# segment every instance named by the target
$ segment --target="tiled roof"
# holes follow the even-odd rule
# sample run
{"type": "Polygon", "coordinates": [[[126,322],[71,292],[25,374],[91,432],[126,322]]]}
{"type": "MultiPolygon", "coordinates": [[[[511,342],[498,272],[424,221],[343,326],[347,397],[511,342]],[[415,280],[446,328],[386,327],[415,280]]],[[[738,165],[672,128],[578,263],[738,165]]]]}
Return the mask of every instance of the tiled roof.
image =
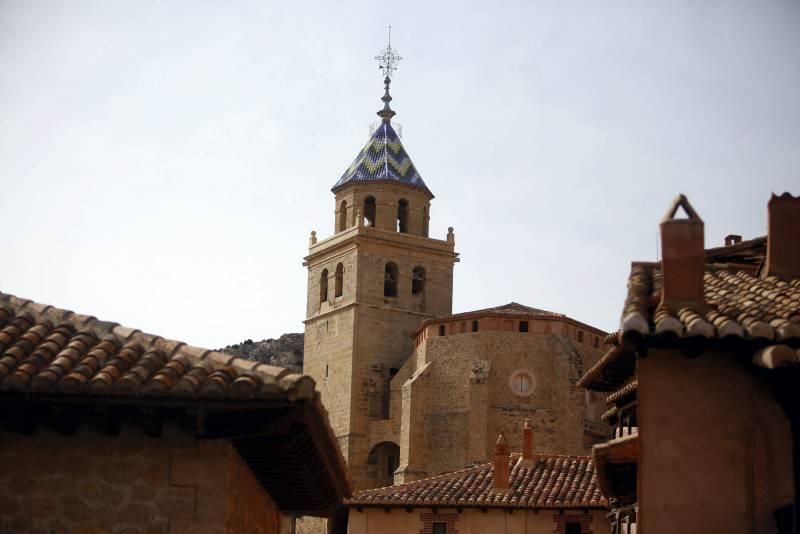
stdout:
{"type": "Polygon", "coordinates": [[[150,415],[155,407],[166,418],[173,418],[182,428],[206,439],[229,439],[282,511],[306,515],[324,515],[332,512],[350,492],[348,473],[312,378],[288,370],[165,339],[91,317],[0,293],[0,413],[24,413],[27,417],[13,419],[26,432],[30,426],[65,419],[67,427],[81,418],[103,419],[99,426],[113,433],[113,426],[123,420],[137,425],[136,408],[150,415]],[[291,437],[286,435],[286,421],[292,421],[291,437]],[[70,406],[65,412],[59,406],[70,406]]]}
{"type": "MultiPolygon", "coordinates": [[[[611,347],[584,375],[576,384],[580,387],[585,387],[597,391],[614,391],[630,377],[634,375],[635,369],[635,355],[633,351],[626,351],[615,340],[609,342],[611,347]]],[[[619,336],[618,332],[613,336],[619,336]]]]}
{"type": "Polygon", "coordinates": [[[332,189],[334,192],[345,185],[354,182],[392,182],[404,184],[418,188],[433,196],[417,171],[390,122],[382,122],[370,138],[353,162],[332,189]]]}
{"type": "Polygon", "coordinates": [[[556,317],[562,318],[566,316],[562,314],[526,306],[515,302],[511,302],[506,304],[494,307],[477,310],[451,316],[456,319],[459,315],[472,314],[481,314],[504,315],[514,316],[519,315],[532,315],[556,317]]]}
{"type": "Polygon", "coordinates": [[[800,340],[800,279],[786,280],[773,276],[762,279],[744,270],[731,271],[726,266],[707,265],[704,276],[704,297],[709,309],[701,310],[685,308],[673,313],[656,307],[660,301],[661,285],[661,273],[658,264],[633,264],[628,284],[628,292],[622,318],[621,331],[622,336],[634,333],[647,336],[669,333],[678,337],[731,338],[774,340],[800,340]]]}
{"type": "Polygon", "coordinates": [[[592,459],[584,456],[537,455],[531,460],[526,461],[515,455],[510,458],[511,470],[510,491],[492,491],[493,464],[489,463],[434,477],[403,484],[358,492],[345,503],[352,507],[369,506],[428,507],[487,507],[536,509],[583,508],[597,508],[606,507],[607,503],[598,489],[596,476],[592,459]]]}
{"type": "MultiPolygon", "coordinates": [[[[613,347],[581,378],[578,385],[599,391],[614,391],[635,373],[635,350],[623,340],[632,336],[653,340],[666,339],[704,339],[709,342],[744,343],[755,349],[776,342],[800,346],[800,279],[785,280],[775,276],[763,278],[756,275],[757,267],[714,263],[705,265],[704,282],[704,309],[685,308],[673,313],[660,307],[662,279],[659,263],[634,263],[629,276],[627,293],[619,333],[612,339],[613,347]]],[[[734,247],[711,249],[717,256],[734,247]]],[[[750,240],[748,247],[754,243],[761,245],[760,240],[750,240]]]]}
{"type": "Polygon", "coordinates": [[[224,353],[203,349],[144,333],[109,322],[0,293],[0,391],[11,391],[118,396],[223,398],[232,399],[259,399],[312,400],[316,394],[314,381],[310,377],[291,373],[286,369],[237,358],[224,353]]]}
{"type": "Polygon", "coordinates": [[[581,327],[598,332],[603,332],[592,326],[581,323],[570,318],[563,314],[526,306],[515,302],[511,302],[506,304],[494,307],[458,313],[447,316],[426,319],[419,324],[412,337],[418,335],[427,325],[445,322],[459,321],[488,316],[514,318],[553,319],[564,320],[581,327]]]}

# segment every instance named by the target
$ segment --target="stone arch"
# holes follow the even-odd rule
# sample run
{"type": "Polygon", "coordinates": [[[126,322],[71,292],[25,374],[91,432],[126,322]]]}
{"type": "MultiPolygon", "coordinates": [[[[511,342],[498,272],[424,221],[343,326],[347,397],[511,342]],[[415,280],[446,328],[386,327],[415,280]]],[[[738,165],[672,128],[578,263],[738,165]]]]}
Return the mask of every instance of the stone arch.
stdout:
{"type": "Polygon", "coordinates": [[[397,215],[397,221],[396,230],[401,233],[408,233],[408,223],[409,203],[405,198],[401,198],[398,202],[397,215]]]}
{"type": "Polygon", "coordinates": [[[344,268],[343,263],[338,263],[335,273],[335,286],[334,297],[341,297],[343,294],[343,282],[344,268]]]}
{"type": "Polygon", "coordinates": [[[374,196],[370,195],[364,198],[364,204],[363,212],[364,222],[364,226],[374,227],[376,223],[377,208],[376,204],[376,200],[374,196]]]}
{"type": "Polygon", "coordinates": [[[397,297],[398,293],[397,289],[398,285],[399,270],[396,264],[392,262],[388,262],[385,267],[384,286],[384,297],[397,297]]]}
{"type": "Polygon", "coordinates": [[[341,203],[339,213],[338,231],[340,232],[346,230],[347,226],[347,203],[344,199],[341,203]]]}
{"type": "Polygon", "coordinates": [[[390,441],[383,441],[373,446],[369,453],[367,460],[368,469],[378,486],[388,486],[393,484],[394,478],[394,472],[399,465],[400,453],[400,448],[398,444],[390,441]]]}

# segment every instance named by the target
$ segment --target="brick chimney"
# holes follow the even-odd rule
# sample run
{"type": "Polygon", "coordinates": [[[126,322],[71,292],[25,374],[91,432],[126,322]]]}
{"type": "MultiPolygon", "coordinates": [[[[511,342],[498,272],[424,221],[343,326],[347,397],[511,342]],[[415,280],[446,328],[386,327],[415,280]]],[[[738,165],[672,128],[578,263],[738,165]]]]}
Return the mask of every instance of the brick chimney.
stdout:
{"type": "Polygon", "coordinates": [[[509,489],[510,485],[510,471],[509,466],[510,456],[508,443],[502,432],[498,438],[495,445],[494,468],[493,481],[492,486],[493,490],[505,491],[509,489]]]}
{"type": "Polygon", "coordinates": [[[530,419],[525,418],[524,423],[522,441],[522,460],[533,460],[533,431],[531,426],[530,419]]]}
{"type": "Polygon", "coordinates": [[[704,224],[685,196],[681,194],[674,201],[660,225],[662,256],[662,275],[663,279],[661,305],[674,313],[685,307],[698,308],[704,305],[703,285],[705,266],[704,237],[704,224]],[[674,218],[679,208],[684,210],[688,218],[674,218]]]}
{"type": "Polygon", "coordinates": [[[795,197],[788,193],[784,193],[779,196],[773,194],[768,204],[768,223],[767,256],[765,274],[767,276],[775,275],[787,279],[800,278],[800,196],[795,197]]]}

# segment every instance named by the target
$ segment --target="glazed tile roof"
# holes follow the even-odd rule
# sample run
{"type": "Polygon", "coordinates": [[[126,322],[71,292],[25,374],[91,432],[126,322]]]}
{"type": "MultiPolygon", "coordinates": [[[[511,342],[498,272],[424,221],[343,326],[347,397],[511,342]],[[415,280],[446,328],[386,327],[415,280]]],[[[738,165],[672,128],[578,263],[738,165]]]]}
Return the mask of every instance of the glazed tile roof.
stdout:
{"type": "Polygon", "coordinates": [[[399,137],[389,122],[382,122],[370,138],[353,162],[331,190],[335,192],[347,184],[355,182],[392,182],[404,184],[418,188],[433,196],[419,174],[403,146],[399,137]]]}
{"type": "Polygon", "coordinates": [[[583,456],[536,455],[533,460],[526,461],[515,455],[510,458],[511,470],[510,491],[492,491],[493,464],[489,463],[434,477],[403,484],[358,492],[345,503],[352,507],[369,506],[427,507],[487,507],[535,509],[598,508],[606,507],[607,503],[598,489],[592,458],[583,456]]]}
{"type": "Polygon", "coordinates": [[[251,361],[169,340],[94,318],[0,293],[0,391],[15,391],[35,393],[81,394],[116,396],[169,397],[192,397],[214,399],[256,399],[313,400],[316,394],[314,381],[310,377],[291,373],[286,369],[251,361]]]}

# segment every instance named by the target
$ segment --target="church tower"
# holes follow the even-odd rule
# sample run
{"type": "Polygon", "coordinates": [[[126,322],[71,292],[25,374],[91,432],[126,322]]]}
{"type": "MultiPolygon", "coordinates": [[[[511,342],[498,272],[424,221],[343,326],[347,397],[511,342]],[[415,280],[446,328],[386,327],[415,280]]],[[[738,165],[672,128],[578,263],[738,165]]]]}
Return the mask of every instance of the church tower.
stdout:
{"type": "Polygon", "coordinates": [[[332,189],[335,196],[334,235],[319,241],[313,231],[304,264],[308,269],[307,311],[305,325],[304,372],[314,377],[357,490],[373,486],[376,482],[374,456],[381,453],[383,469],[397,467],[399,452],[396,448],[399,416],[390,413],[389,386],[391,378],[414,350],[412,335],[422,320],[451,314],[452,308],[453,265],[458,261],[452,227],[444,240],[429,237],[430,204],[434,196],[414,166],[391,122],[395,113],[390,107],[390,77],[399,58],[390,44],[379,58],[385,78],[384,108],[378,112],[380,123],[356,158],[332,189]]]}

